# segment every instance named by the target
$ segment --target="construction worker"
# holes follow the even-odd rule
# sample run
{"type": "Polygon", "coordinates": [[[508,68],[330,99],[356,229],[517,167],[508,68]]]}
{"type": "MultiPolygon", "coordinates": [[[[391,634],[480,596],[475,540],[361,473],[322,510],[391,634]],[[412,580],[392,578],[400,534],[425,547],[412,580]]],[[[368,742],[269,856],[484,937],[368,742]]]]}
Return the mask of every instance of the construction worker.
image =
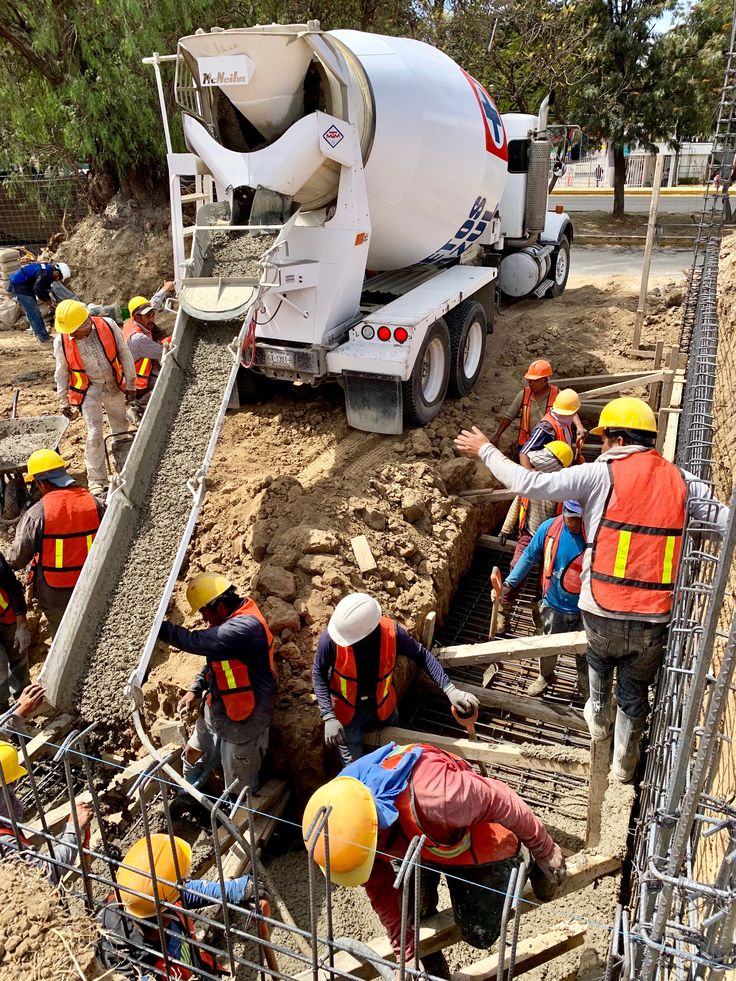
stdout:
{"type": "Polygon", "coordinates": [[[11,692],[17,698],[30,682],[28,655],[31,639],[26,619],[27,609],[23,588],[2,553],[0,553],[0,716],[7,710],[11,692]]]}
{"type": "MultiPolygon", "coordinates": [[[[18,856],[44,871],[53,883],[57,884],[68,869],[75,863],[79,848],[74,824],[70,816],[62,834],[53,838],[53,853],[48,856],[39,854],[24,835],[22,824],[24,813],[21,801],[15,792],[15,783],[29,772],[21,765],[17,749],[9,742],[2,740],[0,744],[0,771],[2,775],[0,782],[0,860],[18,856]]],[[[39,707],[45,696],[44,688],[39,685],[30,685],[22,692],[14,708],[12,719],[4,722],[0,728],[3,733],[12,735],[16,730],[12,722],[26,717],[39,707]]],[[[74,804],[84,846],[88,844],[90,826],[94,813],[92,806],[85,802],[74,804]]]]}
{"type": "Polygon", "coordinates": [[[571,389],[564,389],[559,392],[554,401],[551,410],[544,415],[540,421],[533,429],[529,438],[519,451],[519,463],[527,469],[531,469],[529,458],[529,453],[536,449],[540,449],[552,441],[563,441],[572,448],[580,447],[583,437],[579,435],[575,437],[572,432],[572,427],[580,406],[580,397],[571,389]]]}
{"type": "MultiPolygon", "coordinates": [[[[302,826],[306,847],[314,845],[317,828],[307,835],[321,807],[332,807],[328,820],[330,873],[332,883],[345,886],[364,885],[372,906],[386,929],[397,958],[400,951],[401,893],[392,887],[396,876],[391,861],[401,860],[414,836],[427,835],[421,854],[424,912],[435,912],[439,874],[445,871],[455,919],[464,940],[476,947],[489,948],[499,936],[503,906],[511,872],[520,861],[519,842],[529,849],[543,877],[556,888],[564,879],[566,872],[564,855],[526,803],[503,781],[481,777],[465,760],[423,742],[401,747],[391,742],[345,768],[340,775],[315,792],[306,806],[302,826]]],[[[324,834],[320,831],[314,853],[316,862],[325,870],[324,834]]],[[[406,961],[414,956],[414,935],[409,927],[406,939],[406,961]]]]}
{"type": "MultiPolygon", "coordinates": [[[[504,587],[519,587],[538,562],[540,567],[542,603],[541,610],[542,633],[547,635],[583,629],[578,603],[580,592],[582,563],[585,541],[582,526],[582,508],[578,501],[564,501],[562,514],[545,520],[538,528],[529,544],[505,581],[504,587]]],[[[540,657],[540,672],[527,690],[530,695],[539,695],[555,680],[556,654],[540,657]]],[[[587,664],[584,655],[576,655],[579,689],[587,700],[589,693],[587,664]]]]}
{"type": "Polygon", "coordinates": [[[42,497],[23,514],[17,526],[14,541],[5,553],[8,564],[18,571],[32,562],[29,578],[34,595],[47,620],[52,639],[56,633],[97,532],[104,509],[104,504],[75,482],[68,472],[64,459],[52,449],[40,449],[31,454],[27,462],[26,483],[33,483],[42,497]]]}
{"type": "Polygon", "coordinates": [[[117,883],[120,901],[112,894],[98,916],[102,934],[98,953],[105,967],[127,978],[167,979],[185,981],[202,977],[201,972],[216,976],[226,973],[220,970],[210,946],[197,939],[194,921],[186,912],[225,902],[230,906],[241,907],[253,896],[251,877],[247,875],[225,881],[224,897],[219,880],[192,880],[187,878],[191,868],[192,854],[190,844],[178,837],[157,833],[138,840],[123,857],[117,875],[117,883]],[[162,949],[162,931],[165,938],[166,954],[162,949]],[[161,916],[162,930],[157,915],[157,904],[161,916]]]}
{"type": "Polygon", "coordinates": [[[593,739],[605,739],[610,734],[613,674],[616,670],[616,713],[612,778],[626,783],[632,780],[640,754],[640,746],[648,712],[648,690],[658,674],[663,655],[687,507],[692,517],[725,527],[729,508],[713,500],[710,486],[663,459],[655,449],[657,426],[653,410],[641,399],[626,397],[610,401],[602,410],[598,426],[591,431],[602,438],[603,452],[595,462],[554,474],[534,473],[512,463],[476,428],[460,433],[454,444],[465,455],[478,456],[501,483],[530,498],[563,501],[571,498],[582,503],[587,547],[583,561],[579,604],[586,632],[590,695],[584,711],[593,739]]]}
{"type": "MultiPolygon", "coordinates": [[[[517,541],[509,569],[514,570],[539,527],[547,519],[559,514],[559,506],[556,502],[544,501],[536,501],[517,495],[512,502],[499,535],[500,543],[504,546],[508,538],[512,536],[516,529],[517,541]]],[[[537,471],[551,473],[571,465],[573,458],[573,451],[567,443],[560,441],[552,441],[540,449],[531,451],[529,458],[532,468],[537,471]]],[[[506,581],[502,591],[496,630],[501,635],[505,630],[515,602],[521,589],[521,582],[512,586],[506,581]]],[[[536,603],[532,602],[532,614],[536,624],[538,616],[536,603]]]]}
{"type": "MultiPolygon", "coordinates": [[[[552,408],[555,399],[559,393],[559,388],[550,382],[554,370],[548,360],[538,359],[531,363],[524,376],[527,383],[517,394],[499,425],[497,431],[490,441],[497,447],[502,436],[512,423],[518,418],[520,422],[517,442],[520,449],[527,442],[534,428],[552,408]]],[[[578,435],[586,436],[586,432],[577,414],[572,418],[578,435]]]]}
{"type": "Polygon", "coordinates": [[[400,653],[416,664],[440,687],[452,706],[463,715],[468,715],[479,703],[476,697],[455,687],[435,657],[394,620],[383,616],[378,600],[364,593],[352,593],[340,600],[319,640],[312,671],[313,688],[325,727],[324,738],[327,746],[337,746],[345,766],[363,755],[363,731],[382,725],[395,725],[398,720],[397,698],[393,680],[397,657],[400,653]]]}
{"type": "Polygon", "coordinates": [[[56,362],[55,380],[62,413],[71,419],[76,409],[81,410],[87,430],[85,454],[89,491],[96,496],[103,496],[107,489],[108,479],[103,428],[103,408],[107,414],[110,430],[113,437],[127,433],[126,401],[135,398],[135,367],[130,351],[115,321],[105,317],[91,316],[81,301],[65,300],[57,306],[55,318],[56,337],[53,343],[56,362]]]}
{"type": "Polygon", "coordinates": [[[161,288],[150,300],[142,296],[136,296],[130,299],[128,306],[130,317],[123,325],[123,336],[130,349],[135,364],[136,374],[136,391],[135,408],[140,415],[148,402],[160,370],[160,365],[165,349],[164,344],[157,341],[153,336],[156,311],[162,307],[166,297],[174,292],[175,286],[174,282],[165,282],[161,288]]]}
{"type": "Polygon", "coordinates": [[[200,612],[208,629],[190,630],[167,621],[160,627],[159,640],[192,654],[206,657],[206,663],[178,704],[178,712],[192,712],[198,699],[204,701],[203,709],[183,754],[183,774],[188,781],[198,787],[204,784],[213,768],[221,761],[226,785],[236,793],[245,786],[256,789],[261,765],[267,749],[276,691],[273,657],[273,637],[264,617],[252,599],[242,597],[228,579],[215,573],[202,573],[189,582],[186,594],[192,613],[200,612]]]}
{"type": "Polygon", "coordinates": [[[9,275],[7,291],[24,311],[33,332],[40,343],[45,344],[50,342],[51,338],[38,305],[39,301],[54,305],[54,298],[51,293],[51,287],[54,282],[67,281],[71,276],[71,271],[67,263],[30,262],[9,275]]]}

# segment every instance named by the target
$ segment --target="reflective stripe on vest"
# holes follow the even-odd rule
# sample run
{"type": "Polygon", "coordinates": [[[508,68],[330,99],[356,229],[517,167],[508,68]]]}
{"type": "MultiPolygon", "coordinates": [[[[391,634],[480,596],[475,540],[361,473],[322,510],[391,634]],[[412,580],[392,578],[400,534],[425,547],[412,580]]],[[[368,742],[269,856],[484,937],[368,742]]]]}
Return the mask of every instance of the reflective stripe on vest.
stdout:
{"type": "Polygon", "coordinates": [[[16,616],[10,604],[10,599],[6,591],[0,587],[0,624],[10,625],[16,622],[16,616]]]}
{"type": "Polygon", "coordinates": [[[687,486],[678,468],[662,458],[656,450],[634,453],[621,459],[608,462],[611,487],[592,547],[591,566],[591,592],[596,603],[607,612],[643,616],[662,616],[670,613],[686,511],[687,486]]]}
{"type": "MultiPolygon", "coordinates": [[[[229,659],[209,661],[210,676],[222,701],[227,717],[232,721],[243,721],[249,717],[255,708],[256,701],[250,678],[248,665],[241,658],[234,657],[229,659]]],[[[228,620],[241,616],[251,616],[256,618],[265,630],[268,647],[270,671],[274,674],[274,665],[273,638],[265,618],[253,600],[249,597],[231,615],[228,620]]],[[[207,700],[211,705],[211,694],[207,700]]]]}
{"type": "Polygon", "coordinates": [[[547,422],[553,429],[555,439],[563,442],[572,447],[573,440],[571,427],[566,427],[561,424],[552,416],[551,412],[547,412],[540,422],[547,422]]]}
{"type": "MultiPolygon", "coordinates": [[[[518,444],[521,447],[527,442],[531,434],[531,409],[532,393],[530,385],[526,385],[524,391],[521,410],[520,425],[518,444]]],[[[559,392],[559,387],[549,384],[549,393],[545,409],[545,413],[549,412],[559,392]]]]}
{"type": "MultiPolygon", "coordinates": [[[[147,391],[149,387],[153,363],[152,359],[145,357],[135,361],[136,377],[135,387],[138,392],[143,393],[147,391]]],[[[138,322],[131,318],[124,323],[123,328],[123,336],[126,343],[129,343],[131,338],[136,334],[142,334],[145,336],[150,337],[138,322]]]]}
{"type": "MultiPolygon", "coordinates": [[[[542,596],[546,596],[554,576],[554,567],[560,540],[565,528],[563,516],[558,516],[552,523],[545,536],[541,578],[542,596]]],[[[561,587],[567,592],[573,595],[579,595],[581,590],[581,582],[582,560],[585,549],[583,548],[571,560],[560,574],[559,579],[561,587]]]]}
{"type": "MultiPolygon", "coordinates": [[[[358,682],[356,658],[352,647],[343,647],[336,645],[335,663],[330,681],[332,705],[336,718],[344,725],[349,724],[354,717],[358,699],[358,682]]],[[[397,702],[393,679],[396,660],[396,623],[389,618],[380,617],[380,643],[378,676],[375,697],[377,716],[382,721],[387,720],[396,707],[397,702]]]]}
{"type": "Polygon", "coordinates": [[[519,507],[518,528],[519,534],[525,529],[527,522],[530,502],[530,498],[521,498],[519,507]]]}
{"type": "MultiPolygon", "coordinates": [[[[69,383],[68,400],[70,405],[80,406],[83,402],[90,384],[89,377],[86,370],[73,334],[62,334],[62,348],[69,370],[69,383]]],[[[91,318],[106,357],[112,368],[116,384],[121,390],[125,390],[124,375],[113,332],[106,320],[102,317],[92,316],[91,318]]]]}
{"type": "Polygon", "coordinates": [[[96,502],[86,489],[78,487],[50,491],[41,498],[44,520],[40,559],[43,576],[48,586],[59,589],[70,589],[75,586],[96,535],[100,523],[96,502]]]}

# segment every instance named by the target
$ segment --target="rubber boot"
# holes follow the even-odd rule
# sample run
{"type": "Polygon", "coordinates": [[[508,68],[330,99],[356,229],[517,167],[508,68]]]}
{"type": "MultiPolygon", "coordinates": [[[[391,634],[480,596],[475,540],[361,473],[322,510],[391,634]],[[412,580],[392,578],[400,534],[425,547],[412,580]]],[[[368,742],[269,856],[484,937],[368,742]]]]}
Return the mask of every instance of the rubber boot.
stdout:
{"type": "Polygon", "coordinates": [[[595,713],[592,702],[589,698],[585,704],[583,712],[585,720],[587,722],[592,741],[601,741],[608,738],[611,732],[611,697],[600,707],[600,711],[595,713]]]}
{"type": "Polygon", "coordinates": [[[641,743],[646,724],[646,718],[637,719],[630,717],[618,708],[616,716],[614,737],[613,760],[610,773],[611,778],[621,783],[631,783],[641,754],[641,743]]]}
{"type": "Polygon", "coordinates": [[[539,601],[532,600],[531,605],[531,612],[532,618],[535,628],[536,634],[541,635],[544,630],[539,601]]]}
{"type": "Polygon", "coordinates": [[[590,698],[590,685],[587,661],[585,655],[577,654],[575,656],[576,664],[578,689],[582,697],[586,700],[590,698]]]}
{"type": "Polygon", "coordinates": [[[497,618],[496,635],[500,635],[504,633],[508,624],[508,620],[511,614],[513,606],[509,603],[501,603],[499,607],[497,618]]]}
{"type": "Polygon", "coordinates": [[[540,665],[538,676],[533,680],[527,689],[527,694],[531,696],[535,696],[540,694],[549,686],[555,682],[556,678],[555,669],[558,659],[557,655],[549,655],[539,658],[540,665]]]}

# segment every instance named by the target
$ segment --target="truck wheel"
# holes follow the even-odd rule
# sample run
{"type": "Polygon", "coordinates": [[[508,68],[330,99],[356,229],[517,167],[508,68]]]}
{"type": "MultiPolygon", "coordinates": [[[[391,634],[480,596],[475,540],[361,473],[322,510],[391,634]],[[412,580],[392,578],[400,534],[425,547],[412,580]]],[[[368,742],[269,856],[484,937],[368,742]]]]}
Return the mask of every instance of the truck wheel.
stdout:
{"type": "Polygon", "coordinates": [[[403,399],[405,420],[423,425],[434,419],[438,414],[446,396],[450,370],[450,337],[447,325],[444,319],[439,319],[429,329],[418,354],[411,376],[408,381],[403,383],[403,399]]]}
{"type": "Polygon", "coordinates": [[[447,315],[446,319],[449,327],[451,348],[448,394],[452,397],[460,397],[468,395],[472,390],[480,374],[483,364],[487,332],[487,321],[483,306],[478,301],[466,300],[447,315]]]}
{"type": "Polygon", "coordinates": [[[564,292],[569,274],[570,268],[570,246],[568,238],[563,235],[560,240],[559,247],[552,254],[552,258],[551,272],[554,283],[546,292],[545,298],[552,298],[559,297],[564,292]]]}
{"type": "Polygon", "coordinates": [[[267,377],[241,366],[238,371],[237,380],[237,387],[238,395],[241,405],[259,403],[268,401],[271,396],[272,383],[267,377]]]}

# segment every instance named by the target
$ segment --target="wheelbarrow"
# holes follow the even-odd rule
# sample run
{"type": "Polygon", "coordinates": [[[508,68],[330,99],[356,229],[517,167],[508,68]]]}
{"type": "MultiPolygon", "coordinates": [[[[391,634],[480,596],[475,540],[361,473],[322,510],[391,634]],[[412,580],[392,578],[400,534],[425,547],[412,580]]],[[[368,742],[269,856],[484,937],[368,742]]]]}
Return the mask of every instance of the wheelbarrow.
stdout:
{"type": "Polygon", "coordinates": [[[69,420],[63,416],[39,416],[0,420],[0,491],[1,521],[5,526],[15,524],[29,504],[29,497],[23,476],[28,458],[35,450],[46,448],[56,450],[69,425],[69,420]]]}

